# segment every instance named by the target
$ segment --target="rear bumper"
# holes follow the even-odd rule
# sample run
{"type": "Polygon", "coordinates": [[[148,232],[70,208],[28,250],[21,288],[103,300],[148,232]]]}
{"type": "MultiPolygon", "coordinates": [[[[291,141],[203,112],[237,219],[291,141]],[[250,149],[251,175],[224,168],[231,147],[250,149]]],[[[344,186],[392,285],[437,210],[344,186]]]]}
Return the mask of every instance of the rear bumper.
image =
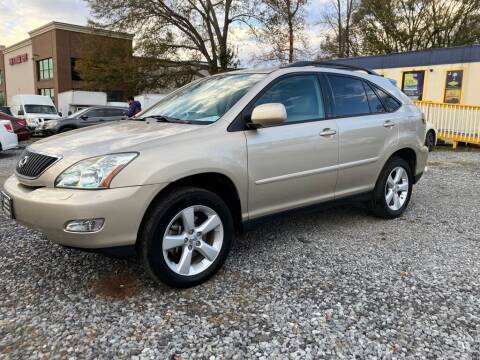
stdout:
{"type": "Polygon", "coordinates": [[[428,156],[429,152],[427,147],[425,146],[421,146],[417,152],[417,157],[416,170],[414,176],[415,183],[417,183],[426,171],[428,156]]]}
{"type": "Polygon", "coordinates": [[[1,149],[3,150],[7,150],[14,149],[18,147],[18,139],[17,134],[8,132],[6,132],[2,135],[1,144],[1,149]]]}
{"type": "Polygon", "coordinates": [[[156,195],[166,184],[160,184],[119,188],[103,190],[80,190],[49,188],[30,188],[20,184],[15,176],[11,176],[4,184],[4,190],[13,199],[13,210],[15,217],[18,222],[43,233],[53,242],[71,247],[95,249],[131,245],[135,244],[139,228],[145,212],[151,202],[156,195]],[[95,218],[105,218],[105,223],[101,230],[93,233],[74,233],[65,231],[64,226],[69,221],[79,219],[92,219],[95,218]]]}

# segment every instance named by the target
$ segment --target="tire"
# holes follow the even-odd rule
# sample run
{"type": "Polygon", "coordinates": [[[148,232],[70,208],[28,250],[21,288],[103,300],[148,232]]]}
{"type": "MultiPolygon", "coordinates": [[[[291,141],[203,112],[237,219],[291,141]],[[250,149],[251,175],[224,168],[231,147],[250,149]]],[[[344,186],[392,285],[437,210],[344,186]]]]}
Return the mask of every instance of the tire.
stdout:
{"type": "Polygon", "coordinates": [[[69,126],[65,126],[65,127],[59,129],[57,133],[62,133],[66,132],[77,129],[74,127],[69,126]]]}
{"type": "Polygon", "coordinates": [[[392,219],[401,216],[407,207],[411,197],[413,186],[413,179],[412,170],[407,162],[403,159],[395,157],[389,160],[385,165],[380,174],[373,192],[370,207],[375,215],[387,219],[392,219]],[[392,189],[392,195],[389,202],[387,195],[389,194],[392,189]],[[399,181],[395,183],[397,175],[400,175],[399,181]],[[391,188],[396,184],[396,188],[391,188]]]}
{"type": "Polygon", "coordinates": [[[218,271],[225,261],[232,245],[234,234],[234,229],[232,216],[226,204],[218,195],[203,189],[191,187],[181,187],[173,190],[161,197],[148,212],[142,226],[137,250],[146,270],[153,279],[173,287],[180,288],[192,287],[206,281],[218,271]],[[208,230],[205,224],[210,224],[212,229],[208,230]],[[187,266],[189,258],[191,266],[187,266]],[[171,249],[165,248],[170,245],[171,249]]]}
{"type": "Polygon", "coordinates": [[[431,130],[427,132],[426,137],[425,144],[428,148],[429,152],[431,152],[434,150],[436,141],[436,136],[434,131],[431,130]]]}

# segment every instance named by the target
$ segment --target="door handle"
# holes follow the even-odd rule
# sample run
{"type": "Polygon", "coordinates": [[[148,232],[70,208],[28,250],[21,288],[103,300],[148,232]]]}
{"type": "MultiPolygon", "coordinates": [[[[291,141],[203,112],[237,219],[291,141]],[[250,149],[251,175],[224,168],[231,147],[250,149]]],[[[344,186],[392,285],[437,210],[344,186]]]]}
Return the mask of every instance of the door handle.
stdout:
{"type": "Polygon", "coordinates": [[[389,120],[388,120],[384,122],[383,126],[387,128],[390,128],[395,126],[395,123],[393,121],[389,120]]]}
{"type": "Polygon", "coordinates": [[[328,128],[326,128],[322,130],[319,134],[320,136],[325,137],[329,137],[335,135],[337,132],[335,130],[328,128]]]}

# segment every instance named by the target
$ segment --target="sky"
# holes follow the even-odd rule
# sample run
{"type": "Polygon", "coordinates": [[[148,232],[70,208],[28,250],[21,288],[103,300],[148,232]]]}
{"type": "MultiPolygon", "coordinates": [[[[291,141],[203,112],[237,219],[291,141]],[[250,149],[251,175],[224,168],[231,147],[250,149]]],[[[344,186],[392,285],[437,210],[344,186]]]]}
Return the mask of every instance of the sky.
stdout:
{"type": "MultiPolygon", "coordinates": [[[[4,45],[8,46],[28,38],[28,32],[49,22],[56,21],[80,25],[85,25],[89,16],[89,9],[87,3],[83,0],[0,0],[0,45],[4,45]]],[[[311,0],[307,10],[307,31],[310,47],[313,49],[317,49],[321,40],[320,34],[321,32],[318,23],[318,15],[327,0],[311,0]]],[[[242,63],[249,62],[249,58],[254,55],[256,48],[246,30],[241,30],[232,35],[231,40],[234,40],[238,49],[238,56],[242,63]]]]}

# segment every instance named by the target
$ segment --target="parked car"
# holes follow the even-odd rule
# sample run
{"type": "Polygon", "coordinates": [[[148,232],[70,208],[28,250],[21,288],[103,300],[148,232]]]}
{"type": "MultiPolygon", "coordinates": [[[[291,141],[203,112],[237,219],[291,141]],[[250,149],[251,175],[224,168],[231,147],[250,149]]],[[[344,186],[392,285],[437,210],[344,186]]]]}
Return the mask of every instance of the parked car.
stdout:
{"type": "Polygon", "coordinates": [[[413,185],[418,182],[424,171],[428,154],[424,141],[426,126],[422,112],[398,89],[389,81],[369,70],[365,73],[344,66],[310,62],[302,62],[271,70],[245,70],[220,74],[198,80],[170,94],[134,119],[79,130],[39,141],[29,146],[21,157],[14,175],[5,181],[5,211],[15,216],[17,221],[45,233],[51,241],[72,247],[96,249],[134,247],[152,278],[175,287],[189,287],[205,281],[223,265],[233,241],[235,232],[276,214],[322,203],[353,198],[368,203],[374,214],[387,219],[401,216],[410,201],[413,185]]]}
{"type": "Polygon", "coordinates": [[[18,141],[24,141],[30,139],[31,135],[31,131],[28,128],[24,119],[17,118],[15,117],[2,112],[0,112],[0,119],[4,120],[8,120],[12,123],[13,129],[18,138],[18,141]]]}
{"type": "Polygon", "coordinates": [[[60,118],[60,116],[52,100],[49,96],[37,95],[16,95],[12,97],[12,104],[11,108],[13,115],[26,120],[28,126],[30,130],[35,131],[39,125],[52,120],[60,118]]]}
{"type": "Polygon", "coordinates": [[[0,119],[0,151],[4,151],[16,148],[18,147],[18,140],[17,136],[14,132],[13,127],[10,121],[8,120],[4,120],[0,119]]]}
{"type": "Polygon", "coordinates": [[[128,110],[126,107],[99,106],[95,106],[75,112],[67,117],[54,120],[45,123],[38,128],[42,133],[51,134],[60,133],[84,127],[101,124],[105,122],[126,119],[128,110]]]}
{"type": "Polygon", "coordinates": [[[10,107],[6,106],[0,106],[0,112],[4,113],[8,115],[12,116],[12,111],[11,113],[10,107]]]}
{"type": "Polygon", "coordinates": [[[431,122],[427,122],[426,129],[425,145],[427,146],[430,152],[433,151],[437,143],[437,130],[436,130],[431,122]]]}

